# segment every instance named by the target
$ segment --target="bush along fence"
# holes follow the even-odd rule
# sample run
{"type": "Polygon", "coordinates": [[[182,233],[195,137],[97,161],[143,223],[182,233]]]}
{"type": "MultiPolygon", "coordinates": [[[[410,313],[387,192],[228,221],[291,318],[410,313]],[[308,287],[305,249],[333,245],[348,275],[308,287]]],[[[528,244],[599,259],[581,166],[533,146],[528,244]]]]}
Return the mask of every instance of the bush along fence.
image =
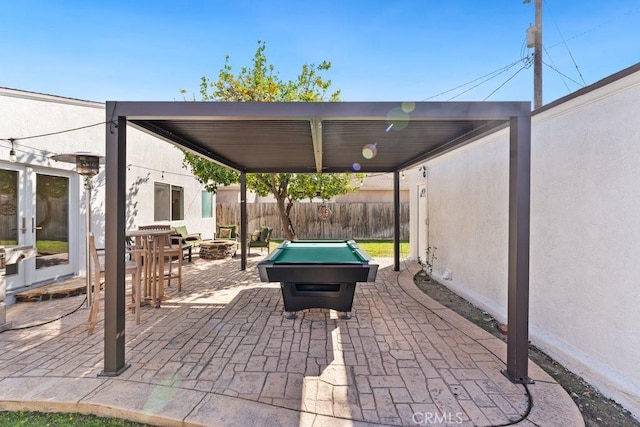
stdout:
{"type": "MultiPolygon", "coordinates": [[[[393,220],[393,203],[369,202],[356,203],[295,203],[291,211],[291,218],[298,239],[371,239],[388,240],[393,238],[394,225],[393,220]]],[[[248,227],[248,236],[254,230],[264,226],[273,227],[272,239],[284,239],[285,236],[276,203],[251,203],[247,205],[248,227]]],[[[216,205],[216,218],[217,224],[240,224],[240,205],[236,203],[224,203],[216,205]]],[[[400,240],[409,240],[409,203],[400,203],[400,240]]]]}

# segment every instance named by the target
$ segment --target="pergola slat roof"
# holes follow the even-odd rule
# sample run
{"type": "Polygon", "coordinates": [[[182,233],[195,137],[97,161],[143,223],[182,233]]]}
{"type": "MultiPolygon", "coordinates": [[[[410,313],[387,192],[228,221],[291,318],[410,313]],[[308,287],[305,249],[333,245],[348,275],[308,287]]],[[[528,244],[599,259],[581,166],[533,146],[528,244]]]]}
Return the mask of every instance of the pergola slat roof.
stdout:
{"type": "Polygon", "coordinates": [[[509,198],[508,319],[507,376],[515,382],[527,382],[528,362],[529,224],[531,107],[530,102],[324,102],[302,103],[202,102],[109,102],[107,106],[106,159],[106,250],[105,341],[104,375],[119,375],[127,366],[124,360],[124,263],[126,176],[126,136],[128,124],[185,149],[189,150],[241,172],[241,269],[246,267],[246,174],[273,172],[303,173],[320,172],[394,172],[395,270],[399,270],[399,171],[465,145],[490,132],[508,126],[510,131],[509,198]],[[376,156],[367,156],[363,149],[375,146],[376,156]]]}
{"type": "MultiPolygon", "coordinates": [[[[442,147],[453,148],[508,122],[526,103],[226,103],[185,103],[153,103],[157,116],[128,117],[130,123],[183,147],[188,148],[239,171],[250,173],[278,172],[301,173],[324,172],[391,172],[401,170],[426,159],[442,147]],[[378,154],[371,158],[363,157],[363,147],[374,144],[378,154]],[[452,112],[452,116],[440,116],[432,112],[443,107],[452,112]],[[168,106],[183,107],[167,111],[168,106]]],[[[118,103],[131,107],[149,107],[149,103],[118,103]]]]}

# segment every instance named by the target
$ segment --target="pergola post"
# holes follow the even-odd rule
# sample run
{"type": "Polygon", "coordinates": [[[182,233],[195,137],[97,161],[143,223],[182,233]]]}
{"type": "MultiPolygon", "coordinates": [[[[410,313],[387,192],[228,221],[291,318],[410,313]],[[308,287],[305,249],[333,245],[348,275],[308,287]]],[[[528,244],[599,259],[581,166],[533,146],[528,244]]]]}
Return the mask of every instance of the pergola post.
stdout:
{"type": "Polygon", "coordinates": [[[395,170],[393,174],[394,180],[394,195],[393,193],[394,201],[393,200],[394,209],[393,213],[394,219],[394,271],[400,271],[400,176],[399,171],[395,170]]]}
{"type": "Polygon", "coordinates": [[[510,119],[510,156],[509,189],[509,244],[508,267],[508,313],[507,370],[502,372],[513,382],[518,383],[528,383],[532,382],[528,375],[528,347],[529,283],[530,199],[531,114],[525,114],[510,119]]]}
{"type": "Polygon", "coordinates": [[[116,102],[107,102],[105,185],[105,288],[104,337],[104,367],[99,376],[117,376],[130,366],[125,361],[125,258],[124,253],[125,237],[126,167],[121,166],[126,164],[126,117],[117,116],[117,123],[112,122],[117,114],[115,110],[116,102]]]}
{"type": "Polygon", "coordinates": [[[240,174],[240,198],[241,196],[240,205],[240,222],[241,226],[240,228],[241,250],[241,269],[242,271],[246,270],[247,258],[247,229],[248,225],[247,210],[247,199],[246,195],[247,191],[246,184],[246,172],[242,171],[240,174]]]}

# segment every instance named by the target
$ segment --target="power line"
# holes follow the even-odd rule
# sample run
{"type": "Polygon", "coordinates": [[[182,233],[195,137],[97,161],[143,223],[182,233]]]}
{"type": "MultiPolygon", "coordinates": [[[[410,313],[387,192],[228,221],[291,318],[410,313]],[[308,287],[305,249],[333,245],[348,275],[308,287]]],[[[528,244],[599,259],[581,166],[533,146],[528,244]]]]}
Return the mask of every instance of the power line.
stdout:
{"type": "Polygon", "coordinates": [[[519,69],[510,77],[499,86],[487,96],[482,100],[485,101],[494,94],[511,80],[519,73],[530,65],[530,64],[525,63],[525,65],[524,65],[519,69]]]}
{"type": "Polygon", "coordinates": [[[565,46],[570,57],[582,81],[584,86],[586,86],[586,83],[580,70],[570,49],[568,44],[565,39],[563,34],[559,27],[548,6],[548,1],[545,1],[548,10],[552,20],[562,40],[562,42],[565,46]]]}
{"type": "MultiPolygon", "coordinates": [[[[568,85],[564,77],[564,74],[560,73],[561,77],[561,79],[566,88],[569,93],[571,92],[571,90],[568,85]]],[[[553,66],[555,67],[555,63],[554,63],[553,59],[545,47],[543,45],[543,49],[546,55],[550,60],[553,66]]],[[[545,61],[543,59],[543,64],[547,65],[545,61]]]]}
{"type": "Polygon", "coordinates": [[[569,80],[582,87],[586,86],[584,85],[572,78],[563,73],[556,68],[552,65],[546,63],[546,62],[542,62],[551,69],[559,74],[563,77],[569,80]]]}
{"type": "Polygon", "coordinates": [[[553,48],[557,46],[582,36],[591,32],[595,31],[608,24],[617,20],[622,16],[627,16],[633,12],[640,10],[640,5],[616,16],[596,26],[575,35],[567,39],[552,45],[548,47],[553,48]]]}
{"type": "MultiPolygon", "coordinates": [[[[481,85],[507,71],[519,62],[525,61],[525,65],[521,68],[488,96],[485,100],[492,95],[522,70],[531,66],[532,60],[531,56],[525,56],[524,47],[526,43],[526,38],[521,49],[521,59],[463,84],[457,86],[453,88],[423,99],[422,101],[427,101],[456,90],[483,79],[486,79],[449,99],[449,101],[481,85]]],[[[548,46],[543,46],[548,56],[547,48],[551,49],[561,44],[565,45],[573,63],[583,83],[581,84],[572,78],[561,72],[553,65],[545,64],[562,76],[582,87],[586,86],[585,80],[575,60],[567,42],[596,30],[620,18],[620,16],[625,16],[640,9],[640,6],[631,9],[624,13],[606,21],[601,24],[573,36],[567,39],[565,39],[552,15],[555,26],[562,39],[561,42],[548,46]]],[[[563,81],[568,90],[571,91],[567,84],[563,81]]],[[[546,4],[548,8],[548,0],[545,0],[546,4]]]]}
{"type": "MultiPolygon", "coordinates": [[[[496,74],[496,76],[502,73],[507,71],[523,59],[520,59],[508,65],[502,67],[468,82],[448,90],[426,98],[421,101],[427,101],[458,89],[466,86],[484,78],[496,74]]],[[[495,76],[494,76],[487,79],[475,86],[465,91],[460,94],[456,95],[456,97],[469,91],[483,83],[489,80],[495,76]]],[[[454,98],[448,100],[455,99],[454,98]]]]}

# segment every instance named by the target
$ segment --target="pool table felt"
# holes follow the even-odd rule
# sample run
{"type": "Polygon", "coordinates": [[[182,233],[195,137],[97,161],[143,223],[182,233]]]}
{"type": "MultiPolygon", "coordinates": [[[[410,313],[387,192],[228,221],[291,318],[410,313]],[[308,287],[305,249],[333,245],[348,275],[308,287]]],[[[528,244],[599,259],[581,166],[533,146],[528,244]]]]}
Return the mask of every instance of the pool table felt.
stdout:
{"type": "Polygon", "coordinates": [[[326,264],[360,264],[364,262],[368,262],[368,259],[364,258],[358,250],[357,245],[344,241],[294,241],[283,247],[281,251],[272,261],[277,264],[280,263],[306,263],[313,264],[317,263],[326,264]]]}

